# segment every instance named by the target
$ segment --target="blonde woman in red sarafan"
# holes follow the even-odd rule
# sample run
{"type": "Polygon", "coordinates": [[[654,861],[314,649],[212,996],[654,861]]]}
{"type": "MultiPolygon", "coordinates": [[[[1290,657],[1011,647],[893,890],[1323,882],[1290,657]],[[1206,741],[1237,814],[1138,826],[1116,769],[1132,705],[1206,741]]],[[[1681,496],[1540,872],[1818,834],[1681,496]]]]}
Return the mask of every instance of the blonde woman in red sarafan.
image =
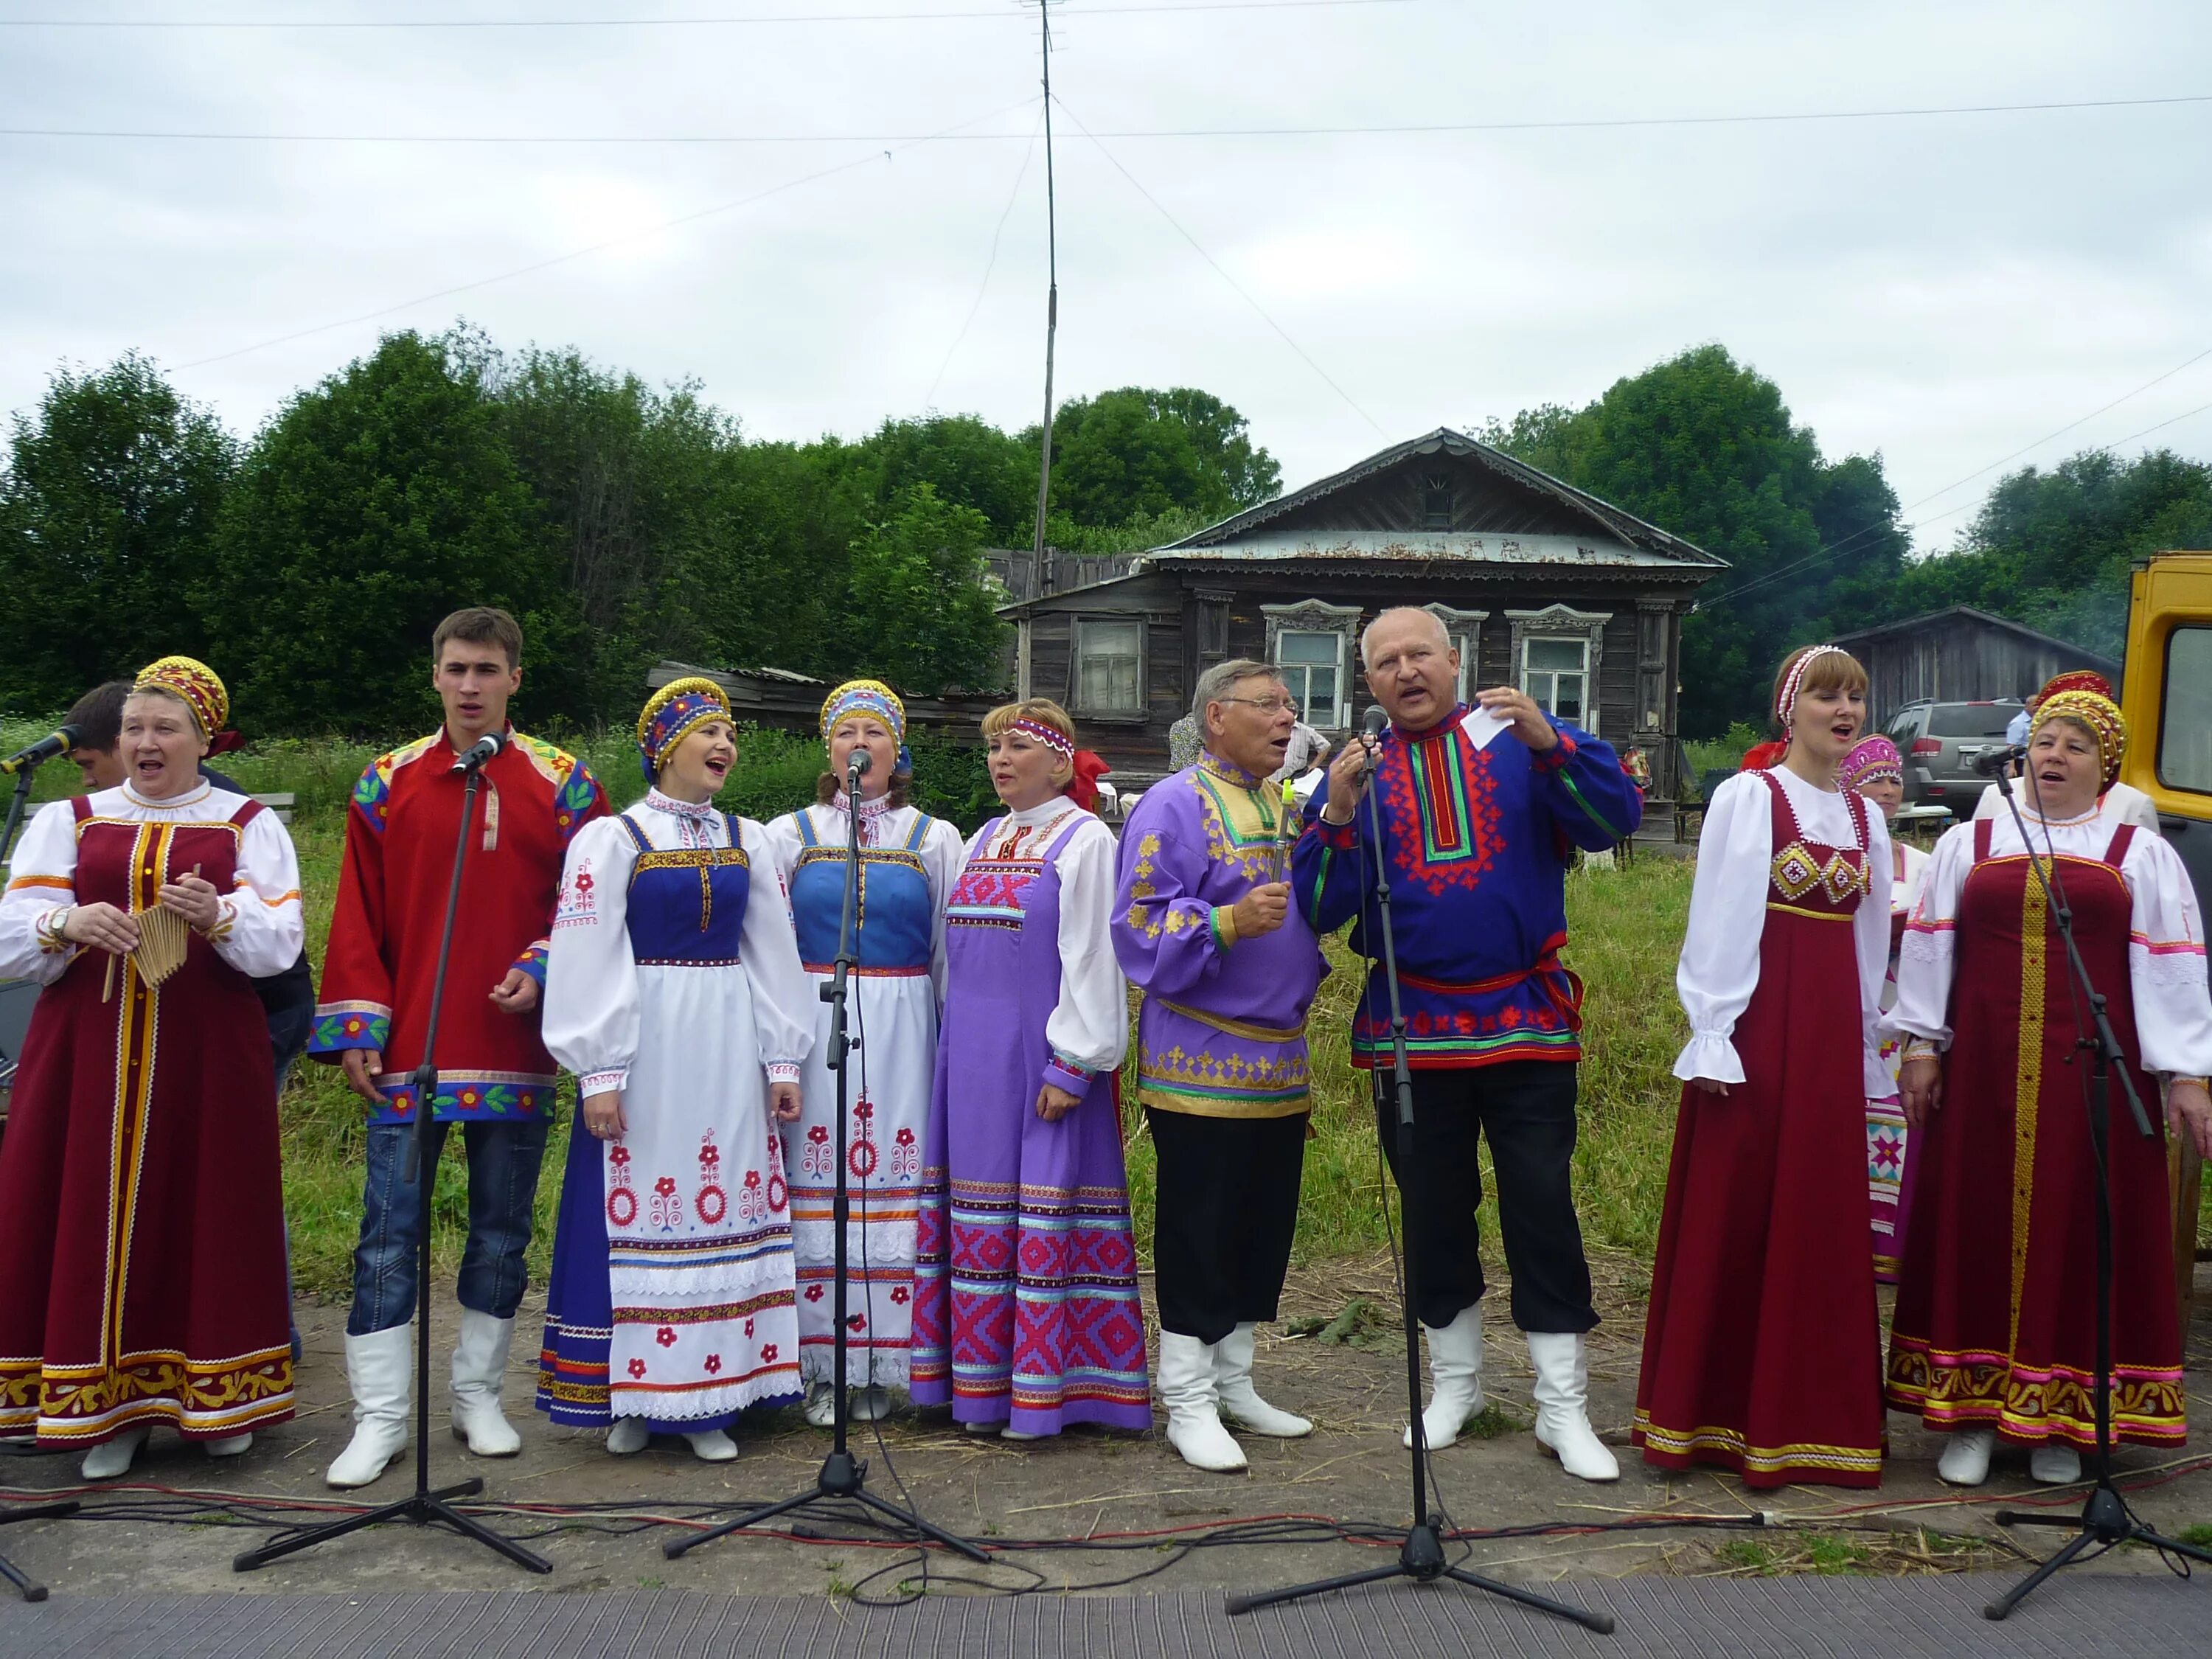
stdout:
{"type": "Polygon", "coordinates": [[[124,707],[119,748],[129,770],[120,785],[44,807],[23,836],[0,908],[0,975],[42,983],[16,1077],[0,1178],[0,1435],[86,1449],[85,1480],[123,1475],[155,1424],[167,1424],[218,1458],[246,1451],[256,1430],[294,1413],[272,1051],[252,979],[280,972],[298,958],[304,931],[296,857],[276,814],[199,776],[198,764],[228,712],[223,684],[202,664],[173,656],[144,670],[124,707]]]}
{"type": "Polygon", "coordinates": [[[1781,750],[1717,789],[1705,823],[1677,988],[1692,1033],[1674,1070],[1684,1084],[1654,1272],[1632,1437],[1650,1465],[1674,1470],[1705,1463],[1738,1472],[1747,1486],[1878,1484],[1883,1455],[1880,1336],[1869,1235],[1865,1102],[1887,1089],[1875,1035],[1889,951],[1892,859],[1881,814],[1836,776],[1864,726],[1868,677],[1847,652],[1825,645],[1792,652],[1778,676],[1774,707],[1781,750]]]}
{"type": "MultiPolygon", "coordinates": [[[[1954,828],[1940,842],[1900,954],[1898,998],[1887,1024],[1907,1042],[1899,1083],[1915,1149],[1915,1190],[1887,1360],[1888,1402],[1951,1434],[1937,1472],[1954,1485],[1980,1485],[1997,1439],[2029,1448],[2035,1478],[2059,1485],[2080,1478],[2079,1448],[2095,1443],[2095,1165],[2087,1133],[2079,996],[2055,917],[2009,813],[1954,828]]],[[[2021,793],[2027,833],[2072,914],[2075,939],[2152,1122],[2212,1153],[2212,1000],[2208,1000],[2203,930],[2185,869],[2166,842],[2099,810],[2100,792],[2118,775],[2128,734],[2118,708],[2094,691],[2046,696],[2035,710],[2021,793]]],[[[2137,1135],[2115,1080],[2107,1146],[2114,1225],[2112,1424],[2115,1443],[2178,1447],[2185,1437],[2183,1349],[2172,1280],[2164,1138],[2137,1135]]]]}

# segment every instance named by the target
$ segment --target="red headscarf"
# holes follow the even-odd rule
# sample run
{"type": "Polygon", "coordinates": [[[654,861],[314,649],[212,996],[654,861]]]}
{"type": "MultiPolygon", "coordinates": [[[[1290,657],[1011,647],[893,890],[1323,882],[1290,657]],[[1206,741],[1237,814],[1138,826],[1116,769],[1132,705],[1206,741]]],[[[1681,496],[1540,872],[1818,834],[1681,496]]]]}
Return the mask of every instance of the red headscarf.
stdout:
{"type": "Polygon", "coordinates": [[[1097,780],[1113,769],[1098,754],[1087,750],[1079,750],[1073,757],[1073,776],[1066,792],[1074,803],[1087,811],[1095,811],[1098,798],[1097,780]]]}

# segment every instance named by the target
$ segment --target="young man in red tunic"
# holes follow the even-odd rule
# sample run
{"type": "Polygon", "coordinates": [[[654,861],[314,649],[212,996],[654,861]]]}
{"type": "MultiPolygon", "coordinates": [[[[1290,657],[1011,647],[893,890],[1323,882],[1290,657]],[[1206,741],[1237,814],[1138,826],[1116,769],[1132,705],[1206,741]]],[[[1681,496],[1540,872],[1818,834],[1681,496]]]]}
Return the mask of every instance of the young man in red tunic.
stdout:
{"type": "Polygon", "coordinates": [[[514,1455],[520,1440],[500,1411],[500,1392],[520,1297],[557,1067],[541,1041],[538,1014],[547,942],[568,842],[580,827],[608,810],[600,785],[574,757],[508,726],[507,702],[521,684],[521,630],[506,611],[477,606],[448,616],[434,635],[434,684],[446,711],[441,731],[378,758],[355,790],[310,1054],[343,1066],[349,1083],[369,1104],[366,1192],[346,1351],[357,1430],[325,1479],[339,1488],[370,1484],[407,1443],[420,1185],[404,1179],[407,1128],[419,1109],[410,1076],[422,1060],[465,784],[457,756],[489,732],[506,732],[509,744],[486,765],[467,849],[437,1042],[438,1092],[426,1133],[424,1183],[451,1122],[462,1123],[469,1170],[469,1234],[457,1285],[462,1320],[452,1367],[453,1428],[478,1455],[514,1455]]]}

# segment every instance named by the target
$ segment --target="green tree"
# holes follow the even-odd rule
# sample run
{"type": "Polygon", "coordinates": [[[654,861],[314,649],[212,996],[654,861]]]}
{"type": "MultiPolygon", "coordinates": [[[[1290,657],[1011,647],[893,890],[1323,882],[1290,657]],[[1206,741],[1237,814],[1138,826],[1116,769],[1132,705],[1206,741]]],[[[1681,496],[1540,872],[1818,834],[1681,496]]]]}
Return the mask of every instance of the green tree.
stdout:
{"type": "Polygon", "coordinates": [[[872,672],[908,691],[933,696],[950,689],[988,690],[1000,684],[1006,628],[994,609],[1003,596],[989,580],[979,554],[988,539],[988,523],[977,510],[942,500],[930,483],[921,482],[907,492],[891,518],[872,528],[854,548],[848,615],[855,670],[872,672]]]}
{"type": "Polygon", "coordinates": [[[48,712],[64,706],[96,682],[129,673],[163,653],[207,654],[207,635],[182,598],[209,563],[222,499],[237,465],[237,447],[212,414],[180,398],[150,360],[130,354],[98,373],[63,370],[54,374],[35,414],[13,416],[7,467],[0,476],[0,575],[19,620],[0,640],[0,677],[9,704],[18,712],[48,712]]]}
{"type": "Polygon", "coordinates": [[[1878,455],[1825,462],[1812,431],[1794,422],[1778,386],[1717,344],[1695,348],[1614,385],[1598,400],[1577,412],[1545,406],[1486,428],[1485,437],[1556,476],[1730,561],[1684,626],[1680,728],[1686,737],[1716,737],[1736,720],[1762,718],[1773,668],[1784,650],[1821,628],[1832,586],[1861,575],[1875,582],[1895,573],[1905,540],[1878,455]]]}
{"type": "Polygon", "coordinates": [[[927,483],[944,501],[981,513],[996,544],[1027,546],[1033,536],[1039,462],[1033,448],[975,415],[956,415],[887,421],[867,438],[850,447],[849,464],[854,479],[863,491],[869,517],[880,517],[917,484],[927,483]]]}
{"type": "Polygon", "coordinates": [[[207,614],[223,618],[239,701],[258,727],[286,731],[334,730],[380,738],[428,728],[436,714],[428,674],[428,637],[443,615],[466,604],[501,605],[522,621],[527,644],[519,723],[584,723],[592,717],[586,678],[575,672],[583,630],[542,509],[520,477],[466,343],[401,332],[385,337],[374,352],[292,399],[258,436],[226,502],[220,555],[201,591],[207,614]]]}
{"type": "MultiPolygon", "coordinates": [[[[1181,510],[1197,511],[1213,520],[1270,498],[1279,491],[1279,468],[1272,455],[1251,444],[1246,421],[1236,410],[1207,393],[1187,387],[1163,391],[1129,387],[1067,401],[1054,416],[1053,509],[1079,526],[1112,526],[1181,510]]],[[[1024,434],[1034,464],[1038,428],[1024,434]]]]}

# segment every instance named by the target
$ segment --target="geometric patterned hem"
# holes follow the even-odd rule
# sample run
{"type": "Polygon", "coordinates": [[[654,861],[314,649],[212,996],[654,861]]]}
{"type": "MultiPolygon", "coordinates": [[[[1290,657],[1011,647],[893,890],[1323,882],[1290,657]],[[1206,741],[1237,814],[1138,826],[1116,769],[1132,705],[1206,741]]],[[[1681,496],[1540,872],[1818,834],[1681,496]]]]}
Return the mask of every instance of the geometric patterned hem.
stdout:
{"type": "Polygon", "coordinates": [[[20,1437],[34,1433],[40,1441],[82,1447],[94,1446],[140,1425],[168,1424],[187,1439],[220,1439],[288,1419],[295,1413],[289,1348],[281,1347],[222,1361],[192,1362],[173,1352],[128,1354],[119,1366],[42,1366],[39,1359],[0,1360],[0,1437],[20,1437]]]}
{"type": "MultiPolygon", "coordinates": [[[[1991,1352],[1952,1352],[1934,1350],[1920,1339],[1893,1334],[1884,1396],[1890,1408],[1918,1415],[1932,1429],[1993,1426],[2005,1440],[2025,1446],[2058,1441],[2085,1448],[2095,1444],[2094,1377],[2090,1371],[2057,1364],[2030,1366],[1991,1352]]],[[[2111,1420],[2114,1442],[2173,1446],[2186,1441],[2185,1395],[2179,1368],[2116,1365],[2112,1375],[2111,1420]]]]}
{"type": "Polygon", "coordinates": [[[1651,1424],[1647,1413],[1640,1408],[1635,1414],[1630,1443],[1641,1449],[1646,1463],[1662,1468],[1683,1470],[1699,1464],[1724,1468],[1739,1474],[1747,1486],[1762,1488],[1802,1483],[1858,1487],[1878,1486],[1883,1458],[1882,1446],[1853,1447],[1808,1443],[1771,1447],[1751,1447],[1740,1431],[1712,1425],[1676,1431],[1651,1424]]]}

